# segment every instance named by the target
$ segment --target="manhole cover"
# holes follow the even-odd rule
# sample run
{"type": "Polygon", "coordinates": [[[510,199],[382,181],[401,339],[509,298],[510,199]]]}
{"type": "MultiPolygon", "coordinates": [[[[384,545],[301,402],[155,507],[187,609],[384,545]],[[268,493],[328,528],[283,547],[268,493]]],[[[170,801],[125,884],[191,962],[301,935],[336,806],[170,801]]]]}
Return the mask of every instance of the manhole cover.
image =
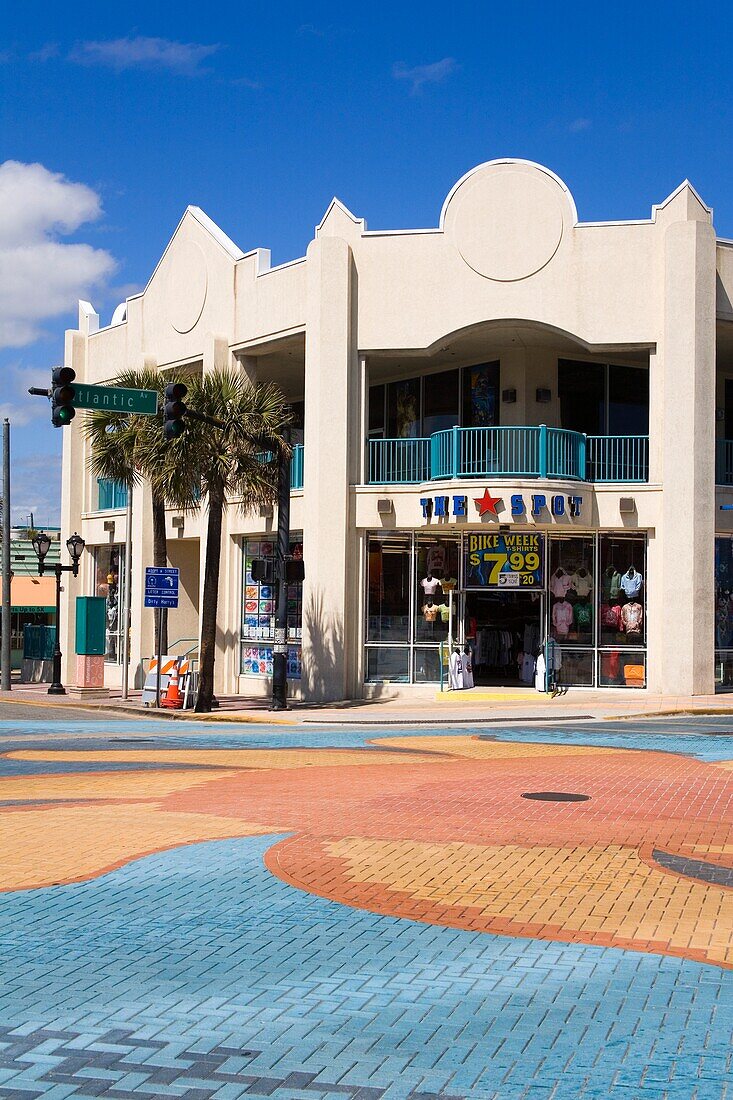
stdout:
{"type": "Polygon", "coordinates": [[[578,793],[558,792],[529,792],[521,794],[523,798],[534,800],[554,802],[579,802],[589,800],[590,796],[578,793]]]}

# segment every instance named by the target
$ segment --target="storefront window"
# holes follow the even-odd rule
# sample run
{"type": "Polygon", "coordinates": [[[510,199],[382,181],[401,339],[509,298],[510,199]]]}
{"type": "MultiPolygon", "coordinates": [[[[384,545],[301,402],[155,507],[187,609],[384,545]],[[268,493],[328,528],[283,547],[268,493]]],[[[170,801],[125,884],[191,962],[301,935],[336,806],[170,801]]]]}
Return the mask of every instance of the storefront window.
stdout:
{"type": "MultiPolygon", "coordinates": [[[[646,687],[646,535],[589,535],[523,534],[517,538],[541,540],[537,543],[504,543],[506,532],[448,531],[440,528],[432,532],[372,534],[368,543],[368,566],[366,679],[439,684],[441,647],[446,660],[445,642],[470,645],[475,685],[535,684],[535,662],[547,638],[556,643],[561,662],[556,681],[562,687],[646,687]],[[485,565],[494,563],[497,575],[493,583],[485,565]],[[485,543],[488,554],[473,561],[485,543]],[[453,621],[449,624],[449,602],[453,603],[453,621]]],[[[719,604],[716,637],[730,649],[719,648],[715,675],[733,684],[733,540],[724,540],[715,557],[719,604]]]]}
{"type": "MultiPolygon", "coordinates": [[[[252,575],[252,563],[254,559],[274,560],[275,546],[273,538],[244,539],[243,548],[243,604],[240,673],[244,676],[272,676],[272,667],[277,593],[275,584],[255,581],[252,575]]],[[[301,672],[302,606],[302,582],[287,586],[287,677],[300,680],[301,672]]],[[[289,552],[293,558],[302,559],[302,535],[293,532],[290,537],[289,552]]]]}
{"type": "Polygon", "coordinates": [[[451,590],[455,595],[458,585],[459,539],[447,537],[418,537],[416,541],[415,641],[437,644],[448,639],[450,622],[451,590]]]}
{"type": "Polygon", "coordinates": [[[718,536],[715,540],[715,682],[717,690],[733,690],[733,536],[718,536]]]}
{"type": "Polygon", "coordinates": [[[410,578],[412,539],[410,535],[374,536],[369,539],[368,554],[367,635],[367,641],[409,641],[410,603],[410,578]]]}
{"type": "Polygon", "coordinates": [[[408,683],[409,679],[409,666],[410,650],[406,647],[399,648],[395,647],[379,646],[377,647],[369,647],[366,652],[366,678],[367,682],[383,681],[408,683]]]}
{"type": "Polygon", "coordinates": [[[94,552],[95,570],[95,581],[94,594],[106,598],[106,635],[105,660],[111,663],[120,663],[122,654],[122,640],[121,635],[122,611],[124,600],[124,545],[108,545],[97,547],[94,552]]]}
{"type": "Polygon", "coordinates": [[[592,687],[594,683],[594,651],[568,648],[560,646],[560,663],[556,673],[556,680],[558,687],[592,687]]]}
{"type": "Polygon", "coordinates": [[[595,639],[594,610],[595,606],[594,557],[594,538],[590,536],[552,538],[550,544],[549,600],[550,604],[550,635],[561,645],[576,645],[593,646],[595,639]]]}
{"type": "Polygon", "coordinates": [[[646,543],[644,538],[602,535],[599,540],[599,564],[600,572],[599,595],[599,642],[602,647],[635,646],[644,645],[646,629],[645,582],[645,551],[646,543]]]}
{"type": "Polygon", "coordinates": [[[600,687],[637,687],[642,688],[646,686],[646,656],[645,651],[641,650],[636,651],[628,649],[612,649],[599,652],[599,664],[598,683],[600,687]]]}

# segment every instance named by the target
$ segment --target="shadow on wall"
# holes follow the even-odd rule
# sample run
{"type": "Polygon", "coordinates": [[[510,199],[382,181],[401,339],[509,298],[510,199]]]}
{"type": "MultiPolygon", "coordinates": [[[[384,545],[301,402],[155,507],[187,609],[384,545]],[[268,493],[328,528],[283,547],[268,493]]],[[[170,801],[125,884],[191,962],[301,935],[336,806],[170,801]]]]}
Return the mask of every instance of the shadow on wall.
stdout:
{"type": "Polygon", "coordinates": [[[344,699],[344,626],[341,616],[326,615],[322,591],[318,589],[311,593],[309,600],[303,611],[303,634],[308,643],[303,652],[302,684],[304,696],[309,701],[332,701],[344,699]]]}

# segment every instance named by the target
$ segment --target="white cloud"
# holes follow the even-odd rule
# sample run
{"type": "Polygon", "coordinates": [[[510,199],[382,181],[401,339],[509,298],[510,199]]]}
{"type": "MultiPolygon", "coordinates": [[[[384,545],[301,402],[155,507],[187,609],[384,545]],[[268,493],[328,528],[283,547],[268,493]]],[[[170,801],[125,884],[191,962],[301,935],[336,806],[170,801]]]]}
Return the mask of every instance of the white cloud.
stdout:
{"type": "Polygon", "coordinates": [[[59,235],[71,233],[87,222],[96,220],[102,214],[99,196],[86,185],[69,181],[62,175],[50,171],[42,165],[7,161],[0,165],[0,347],[28,345],[40,335],[44,321],[67,312],[75,306],[78,299],[88,297],[93,289],[101,287],[117,266],[110,253],[83,243],[66,243],[58,239],[59,235]]]}
{"type": "Polygon", "coordinates": [[[29,513],[33,513],[35,524],[39,527],[59,524],[61,492],[61,454],[47,454],[30,456],[13,460],[11,450],[11,523],[26,524],[29,513]]]}
{"type": "Polygon", "coordinates": [[[586,130],[591,127],[592,123],[591,119],[583,117],[578,117],[571,122],[568,128],[571,133],[578,133],[586,130]]]}
{"type": "Polygon", "coordinates": [[[48,401],[42,397],[28,395],[28,387],[33,386],[46,389],[50,383],[50,368],[28,367],[17,362],[2,365],[3,394],[8,399],[0,403],[0,421],[6,417],[10,419],[14,427],[24,427],[36,420],[50,421],[50,407],[48,401]]]}
{"type": "Polygon", "coordinates": [[[439,61],[424,65],[408,68],[402,63],[395,63],[392,72],[395,79],[408,81],[411,86],[411,93],[415,95],[425,84],[442,82],[459,68],[455,58],[447,57],[439,61]]]}
{"type": "Polygon", "coordinates": [[[119,72],[130,68],[165,69],[182,75],[195,75],[202,72],[201,63],[221,48],[217,44],[207,45],[195,43],[186,43],[155,37],[137,36],[104,41],[85,41],[76,46],[69,56],[70,60],[83,64],[109,67],[119,72]]]}
{"type": "Polygon", "coordinates": [[[28,56],[29,60],[34,61],[45,62],[59,57],[60,52],[58,44],[52,42],[46,44],[38,50],[31,52],[28,56]]]}

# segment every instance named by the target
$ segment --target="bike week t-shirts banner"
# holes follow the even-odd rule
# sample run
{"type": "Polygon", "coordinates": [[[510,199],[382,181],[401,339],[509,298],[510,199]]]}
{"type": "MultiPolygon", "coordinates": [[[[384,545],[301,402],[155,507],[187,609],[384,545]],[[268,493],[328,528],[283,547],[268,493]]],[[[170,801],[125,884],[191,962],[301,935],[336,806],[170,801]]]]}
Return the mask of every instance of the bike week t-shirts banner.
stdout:
{"type": "Polygon", "coordinates": [[[524,533],[470,533],[467,537],[465,556],[465,588],[470,589],[537,589],[543,586],[545,537],[539,533],[524,533]]]}

